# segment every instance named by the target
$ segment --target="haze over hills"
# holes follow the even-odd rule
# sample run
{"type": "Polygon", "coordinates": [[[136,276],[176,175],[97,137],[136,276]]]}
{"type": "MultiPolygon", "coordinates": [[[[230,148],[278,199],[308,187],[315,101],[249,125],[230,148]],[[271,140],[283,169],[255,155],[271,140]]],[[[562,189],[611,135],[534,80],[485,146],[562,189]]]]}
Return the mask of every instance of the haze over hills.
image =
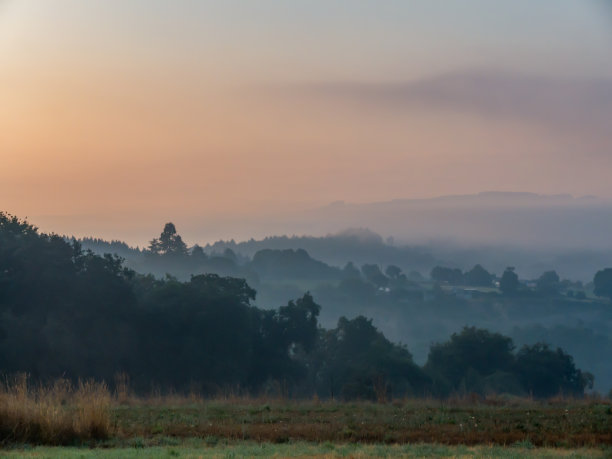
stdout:
{"type": "Polygon", "coordinates": [[[467,269],[478,263],[499,274],[508,266],[515,266],[520,274],[526,278],[538,277],[543,271],[554,269],[563,277],[590,282],[595,271],[612,263],[612,202],[592,196],[574,198],[569,194],[549,195],[521,192],[483,192],[471,195],[455,195],[426,199],[399,199],[391,201],[370,203],[336,202],[326,206],[308,210],[298,209],[272,215],[265,213],[245,217],[185,216],[176,218],[169,216],[159,221],[144,218],[137,226],[132,223],[127,228],[120,218],[110,219],[106,224],[114,227],[111,236],[99,223],[99,218],[89,224],[85,218],[81,225],[61,231],[69,220],[33,219],[46,231],[121,240],[144,248],[166,221],[173,221],[188,244],[211,245],[211,249],[221,252],[228,247],[240,254],[251,257],[256,251],[268,248],[285,249],[306,249],[313,257],[335,266],[342,266],[347,262],[393,264],[427,273],[436,263],[467,269]]]}
{"type": "Polygon", "coordinates": [[[132,213],[142,218],[127,220],[123,214],[53,215],[29,215],[43,230],[80,237],[91,236],[122,240],[132,245],[145,246],[150,238],[152,229],[170,220],[179,225],[185,238],[203,245],[222,239],[247,240],[252,238],[259,239],[274,235],[302,235],[321,236],[338,233],[349,228],[367,228],[387,238],[391,237],[398,243],[422,244],[432,242],[445,242],[467,246],[493,245],[510,247],[523,246],[551,249],[585,249],[612,250],[612,241],[609,237],[612,227],[612,202],[592,196],[576,197],[567,194],[549,195],[521,192],[483,192],[469,195],[452,195],[426,199],[405,199],[368,203],[338,201],[322,207],[308,207],[297,204],[290,209],[275,212],[265,208],[246,214],[205,214],[197,215],[172,212],[168,215],[158,213],[146,216],[132,213]]]}
{"type": "MultiPolygon", "coordinates": [[[[593,280],[596,272],[612,264],[612,253],[608,252],[500,247],[496,246],[468,248],[450,244],[409,245],[387,239],[369,229],[356,228],[325,236],[274,236],[244,241],[222,240],[199,248],[189,239],[181,240],[182,251],[174,255],[156,255],[150,251],[131,248],[124,243],[87,239],[81,241],[83,247],[99,254],[115,252],[126,259],[127,266],[141,273],[152,273],[155,277],[188,281],[194,274],[209,273],[245,279],[257,293],[255,304],[264,309],[284,304],[309,292],[321,306],[320,324],[332,328],[341,317],[371,316],[376,326],[395,341],[407,344],[417,362],[425,363],[431,342],[444,340],[462,326],[477,326],[515,336],[518,343],[543,341],[572,350],[578,362],[596,375],[598,390],[608,391],[612,384],[612,369],[607,360],[593,355],[594,348],[609,349],[612,344],[609,334],[611,316],[609,303],[595,298],[593,280]],[[500,280],[507,266],[513,266],[523,289],[522,295],[506,296],[495,288],[494,278],[500,280]],[[546,275],[553,278],[556,287],[549,292],[541,285],[546,275]],[[451,280],[439,281],[436,270],[454,274],[451,280]],[[486,281],[474,280],[472,273],[479,271],[486,274],[486,281]]],[[[521,199],[548,201],[548,197],[522,195],[521,199]]],[[[490,195],[483,194],[466,200],[490,199],[490,195]]],[[[569,197],[555,197],[557,201],[575,201],[569,197]]],[[[511,203],[516,196],[506,196],[511,203]]],[[[165,225],[175,232],[174,225],[165,225]]]]}
{"type": "Polygon", "coordinates": [[[375,232],[392,237],[395,245],[409,244],[429,247],[434,258],[465,268],[478,262],[486,264],[499,273],[507,265],[518,266],[526,276],[531,276],[554,267],[566,276],[584,280],[588,280],[594,267],[609,264],[612,260],[612,202],[591,196],[575,198],[570,195],[541,195],[532,193],[484,192],[479,194],[448,196],[430,199],[405,199],[365,204],[357,204],[338,202],[312,212],[308,217],[313,221],[320,221],[337,230],[350,227],[365,226],[375,232]]]}
{"type": "Polygon", "coordinates": [[[314,215],[331,224],[343,227],[354,226],[359,223],[379,233],[391,235],[397,240],[407,242],[429,242],[439,240],[468,245],[522,246],[563,249],[573,248],[612,249],[612,241],[608,236],[612,227],[612,203],[590,196],[575,198],[570,195],[540,195],[532,193],[484,192],[479,194],[447,196],[430,199],[404,199],[366,204],[352,204],[339,202],[315,211],[314,215]]]}

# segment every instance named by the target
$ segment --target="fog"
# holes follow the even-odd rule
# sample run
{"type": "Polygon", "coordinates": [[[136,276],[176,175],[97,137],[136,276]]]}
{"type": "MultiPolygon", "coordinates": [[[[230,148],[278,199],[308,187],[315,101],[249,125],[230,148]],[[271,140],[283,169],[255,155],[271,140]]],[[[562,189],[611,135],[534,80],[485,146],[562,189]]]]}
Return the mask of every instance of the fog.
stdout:
{"type": "MultiPolygon", "coordinates": [[[[436,199],[404,200],[367,204],[336,203],[283,218],[243,221],[239,228],[217,220],[215,230],[235,235],[210,242],[210,226],[196,220],[176,227],[190,247],[197,243],[204,248],[202,258],[151,258],[146,251],[130,249],[128,245],[87,239],[82,241],[84,247],[99,253],[114,252],[125,258],[128,266],[142,273],[151,273],[160,278],[168,274],[186,281],[192,274],[207,273],[243,278],[257,291],[255,303],[260,308],[275,308],[309,292],[321,306],[320,325],[332,329],[340,317],[367,316],[390,340],[406,344],[418,364],[426,363],[431,343],[444,341],[466,326],[475,326],[512,336],[517,347],[539,341],[559,346],[571,353],[579,366],[595,375],[595,389],[604,393],[612,389],[612,367],[602,349],[612,351],[612,308],[606,299],[595,295],[593,280],[597,272],[612,265],[612,246],[608,237],[612,228],[612,206],[606,201],[593,197],[574,198],[568,195],[545,196],[528,193],[487,192],[474,195],[441,197],[436,199]],[[512,267],[520,282],[520,294],[507,296],[496,288],[508,267],[512,267]],[[446,267],[460,273],[459,281],[441,281],[432,277],[434,267],[446,267]],[[480,264],[493,279],[474,287],[467,273],[480,264]],[[554,286],[548,291],[541,286],[545,272],[554,272],[554,286]],[[388,270],[391,265],[400,270],[400,276],[388,270]]],[[[157,234],[149,228],[149,241],[157,234]]]]}
{"type": "Polygon", "coordinates": [[[401,199],[367,203],[347,201],[337,201],[321,207],[314,207],[298,203],[280,209],[263,205],[242,213],[219,212],[205,213],[175,211],[142,214],[137,210],[127,213],[92,212],[87,214],[38,214],[30,215],[42,229],[58,233],[69,233],[81,236],[94,234],[109,239],[119,238],[133,245],[146,245],[152,225],[159,225],[169,219],[180,223],[185,235],[201,244],[223,239],[244,240],[282,234],[321,236],[351,228],[366,228],[403,243],[420,243],[446,241],[462,245],[480,245],[489,244],[551,249],[611,249],[612,242],[607,236],[612,226],[612,201],[592,196],[549,195],[521,192],[495,192],[464,195],[451,195],[428,199],[401,199]]]}
{"type": "MultiPolygon", "coordinates": [[[[208,214],[199,216],[176,214],[154,216],[133,214],[128,215],[40,216],[32,216],[42,230],[82,237],[94,236],[109,240],[121,240],[133,246],[146,247],[152,236],[151,231],[172,220],[179,228],[184,238],[194,244],[205,245],[220,240],[246,241],[274,236],[289,235],[321,237],[344,232],[350,229],[366,229],[379,235],[392,246],[420,247],[447,265],[468,269],[476,263],[486,264],[493,272],[500,273],[508,265],[514,266],[527,277],[535,277],[545,270],[556,269],[562,277],[585,281],[591,280],[595,270],[612,263],[612,202],[592,196],[574,197],[567,195],[540,195],[532,193],[485,192],[472,195],[445,196],[431,199],[404,199],[372,203],[335,202],[323,207],[311,208],[297,204],[294,209],[273,211],[265,208],[244,215],[208,214]]],[[[348,261],[320,250],[312,255],[324,261],[338,265],[348,261]]],[[[376,260],[360,259],[355,253],[355,262],[388,262],[383,258],[376,260]]]]}

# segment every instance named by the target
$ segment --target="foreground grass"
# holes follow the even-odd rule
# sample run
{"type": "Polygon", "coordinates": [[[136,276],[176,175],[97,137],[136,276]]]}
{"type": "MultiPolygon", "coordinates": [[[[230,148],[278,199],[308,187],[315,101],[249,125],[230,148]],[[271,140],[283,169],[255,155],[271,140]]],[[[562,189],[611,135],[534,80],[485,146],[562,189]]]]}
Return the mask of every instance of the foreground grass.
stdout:
{"type": "Polygon", "coordinates": [[[340,445],[344,448],[386,448],[391,451],[414,447],[405,445],[425,444],[479,446],[486,445],[567,448],[599,448],[612,445],[612,401],[600,399],[562,399],[539,401],[511,398],[436,400],[414,399],[398,400],[388,403],[318,401],[302,401],[238,398],[207,400],[196,397],[159,397],[139,398],[131,396],[125,391],[112,395],[104,384],[80,383],[74,386],[63,379],[49,386],[31,386],[24,377],[6,383],[0,392],[0,447],[11,448],[19,444],[62,446],[89,446],[98,451],[104,449],[174,447],[189,448],[188,441],[198,441],[213,451],[230,446],[230,450],[253,444],[272,445],[276,448],[293,448],[297,445],[340,445]]]}
{"type": "Polygon", "coordinates": [[[234,444],[209,446],[202,440],[190,440],[173,446],[125,447],[110,449],[88,449],[69,447],[39,447],[28,449],[17,449],[0,452],[0,456],[28,458],[158,458],[180,457],[187,458],[228,458],[251,457],[317,457],[328,458],[345,457],[356,458],[379,457],[407,457],[411,458],[428,457],[459,458],[595,458],[610,457],[608,451],[600,449],[570,449],[536,448],[517,446],[510,447],[492,446],[455,446],[426,444],[398,445],[335,444],[329,443],[316,444],[300,442],[280,445],[265,443],[241,442],[234,444]]]}
{"type": "Polygon", "coordinates": [[[0,445],[19,443],[28,443],[56,445],[107,439],[110,433],[110,414],[111,396],[105,384],[88,381],[81,381],[75,385],[64,379],[59,379],[50,385],[31,385],[26,375],[18,375],[15,379],[7,380],[0,388],[0,445]]]}
{"type": "Polygon", "coordinates": [[[612,406],[608,402],[563,400],[544,402],[525,401],[505,402],[479,402],[475,403],[428,400],[408,400],[385,404],[367,403],[306,402],[235,400],[177,404],[136,403],[129,406],[115,406],[111,413],[115,434],[120,438],[154,438],[158,436],[181,438],[207,438],[212,443],[222,440],[232,442],[249,440],[279,444],[297,441],[315,442],[399,444],[418,443],[461,445],[496,444],[504,446],[523,442],[531,445],[572,448],[579,447],[593,447],[612,444],[612,406]]]}

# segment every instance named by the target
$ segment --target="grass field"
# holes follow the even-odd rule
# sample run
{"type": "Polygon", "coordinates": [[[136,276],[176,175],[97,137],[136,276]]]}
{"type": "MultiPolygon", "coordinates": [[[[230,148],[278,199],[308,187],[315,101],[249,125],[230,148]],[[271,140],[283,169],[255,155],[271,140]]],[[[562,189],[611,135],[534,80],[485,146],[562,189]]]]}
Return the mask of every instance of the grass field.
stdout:
{"type": "Polygon", "coordinates": [[[291,441],[346,443],[404,444],[409,443],[438,443],[452,445],[472,445],[483,444],[510,445],[523,443],[536,446],[571,447],[589,447],[612,444],[612,405],[606,401],[559,400],[546,402],[485,400],[479,402],[461,401],[411,400],[382,404],[364,402],[354,403],[232,400],[189,403],[136,403],[124,406],[115,406],[111,411],[111,423],[115,435],[119,438],[191,437],[206,438],[212,443],[221,440],[237,441],[250,440],[280,444],[291,441]]]}
{"type": "Polygon", "coordinates": [[[258,456],[297,457],[427,457],[612,457],[612,402],[607,399],[559,399],[543,401],[498,397],[443,400],[405,399],[387,403],[270,399],[229,398],[212,400],[181,396],[138,398],[124,392],[112,395],[104,385],[83,382],[73,386],[64,380],[47,387],[32,387],[22,378],[6,386],[0,395],[0,455],[19,457],[234,457],[258,456]]]}
{"type": "Polygon", "coordinates": [[[405,457],[413,458],[426,457],[461,458],[498,458],[502,459],[519,458],[605,458],[610,457],[610,450],[598,448],[563,449],[553,448],[534,448],[518,445],[509,447],[478,445],[479,446],[418,444],[404,445],[374,445],[350,443],[344,444],[298,442],[278,445],[278,444],[247,442],[211,445],[200,439],[193,439],[182,441],[174,440],[173,445],[120,447],[109,449],[98,448],[94,449],[71,447],[49,447],[17,448],[0,452],[0,456],[31,458],[161,458],[181,457],[186,458],[219,458],[272,457],[332,458],[405,457]]]}

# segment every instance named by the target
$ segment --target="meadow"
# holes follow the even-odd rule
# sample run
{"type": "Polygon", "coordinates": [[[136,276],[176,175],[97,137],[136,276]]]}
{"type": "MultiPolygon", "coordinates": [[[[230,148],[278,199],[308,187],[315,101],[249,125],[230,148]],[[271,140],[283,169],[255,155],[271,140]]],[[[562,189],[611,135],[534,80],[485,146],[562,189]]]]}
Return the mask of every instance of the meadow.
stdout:
{"type": "Polygon", "coordinates": [[[532,458],[603,458],[610,457],[610,453],[600,448],[561,449],[557,448],[536,448],[521,446],[506,447],[485,445],[471,446],[460,445],[456,446],[423,444],[389,445],[310,443],[299,442],[287,444],[260,444],[248,442],[210,446],[201,440],[193,440],[184,442],[176,442],[171,446],[125,447],[109,449],[87,449],[75,447],[45,447],[23,448],[1,451],[0,456],[27,458],[127,458],[167,458],[171,457],[194,458],[288,457],[305,458],[336,458],[340,457],[353,458],[389,457],[408,458],[436,457],[447,458],[488,458],[509,459],[532,458]]]}
{"type": "Polygon", "coordinates": [[[370,457],[375,456],[408,457],[438,456],[455,457],[607,457],[612,451],[612,401],[600,398],[531,400],[523,398],[470,396],[446,399],[402,399],[379,403],[366,401],[350,402],[312,399],[299,401],[282,398],[250,398],[230,396],[207,399],[196,394],[135,396],[124,387],[111,392],[105,384],[90,382],[71,383],[62,379],[48,385],[35,385],[22,376],[5,383],[0,394],[0,455],[23,457],[128,457],[132,456],[231,457],[253,456],[304,457],[370,457]]]}

